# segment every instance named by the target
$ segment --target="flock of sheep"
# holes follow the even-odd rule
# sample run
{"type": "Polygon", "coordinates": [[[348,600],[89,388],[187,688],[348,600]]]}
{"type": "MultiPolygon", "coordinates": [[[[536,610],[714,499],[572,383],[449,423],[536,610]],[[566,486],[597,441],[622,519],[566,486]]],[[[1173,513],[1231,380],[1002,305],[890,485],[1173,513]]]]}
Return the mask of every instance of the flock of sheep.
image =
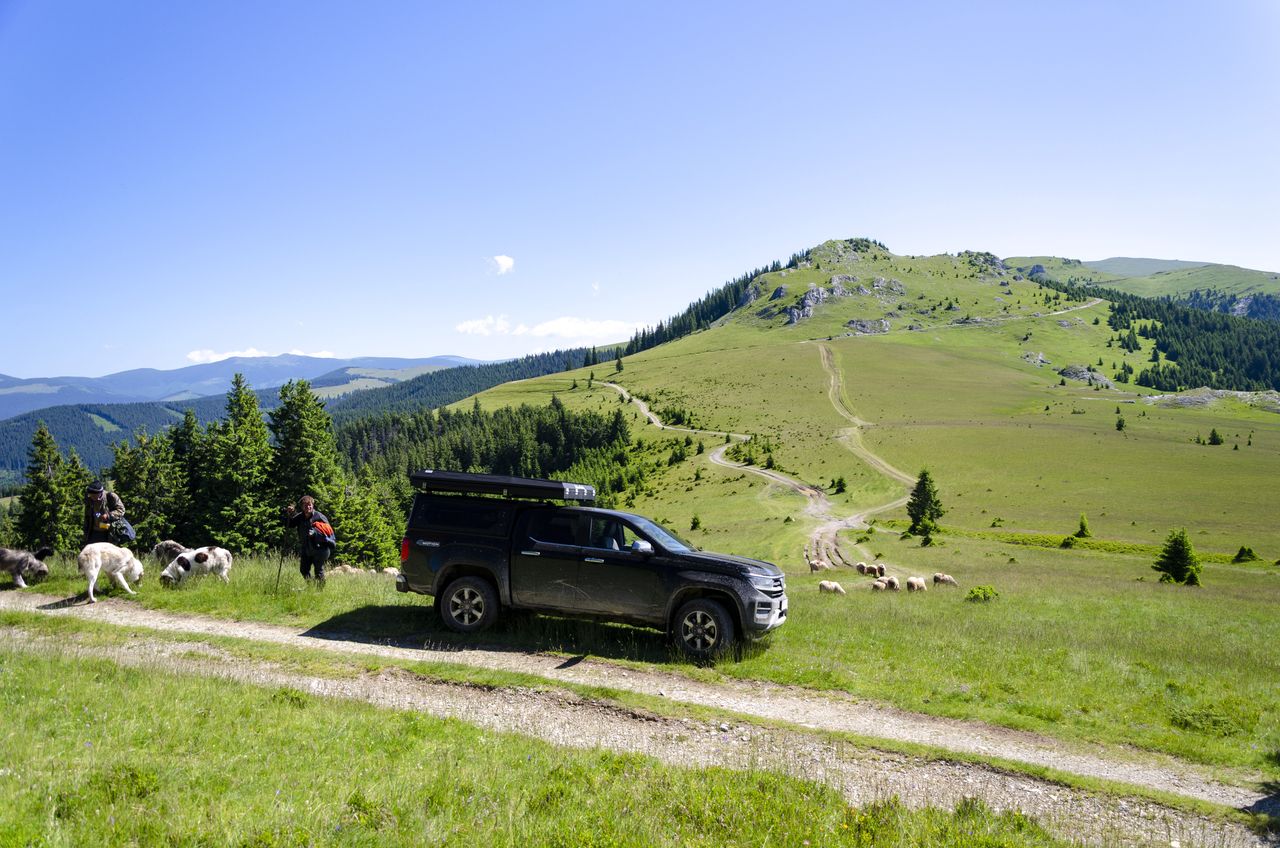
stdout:
{"type": "MultiPolygon", "coordinates": [[[[858,573],[874,577],[874,581],[870,585],[871,591],[900,591],[902,584],[897,576],[887,575],[885,566],[881,563],[872,563],[858,562],[853,567],[858,573]]],[[[925,577],[913,576],[906,578],[905,585],[909,592],[923,592],[929,590],[925,577]]],[[[818,588],[820,593],[848,594],[839,582],[828,580],[819,581],[818,588]]],[[[959,586],[955,578],[948,574],[938,572],[933,575],[932,581],[935,586],[940,585],[959,586]]],[[[830,568],[823,562],[809,559],[806,550],[806,559],[809,563],[811,572],[830,568]]]]}

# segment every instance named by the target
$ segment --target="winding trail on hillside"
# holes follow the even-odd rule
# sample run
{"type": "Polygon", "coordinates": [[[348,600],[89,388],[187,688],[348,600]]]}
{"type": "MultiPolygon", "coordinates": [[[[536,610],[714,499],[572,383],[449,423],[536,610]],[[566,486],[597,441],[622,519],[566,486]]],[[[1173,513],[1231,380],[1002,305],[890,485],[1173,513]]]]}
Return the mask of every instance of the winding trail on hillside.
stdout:
{"type": "MultiPolygon", "coordinates": [[[[1239,809],[1274,810],[1278,798],[1219,782],[1197,767],[1140,751],[1056,740],[975,722],[924,716],[862,701],[842,692],[820,692],[757,681],[700,681],[658,669],[624,668],[584,656],[570,658],[476,645],[461,648],[408,639],[376,641],[322,625],[308,629],[149,610],[126,598],[107,597],[94,604],[13,589],[0,592],[0,609],[87,620],[118,627],[127,632],[124,647],[105,647],[89,633],[45,636],[12,623],[4,628],[6,649],[85,656],[158,671],[207,675],[259,685],[287,686],[311,693],[460,719],[490,729],[526,734],[559,745],[646,754],[676,765],[773,770],[834,786],[856,805],[896,796],[910,806],[951,808],[965,797],[978,797],[995,810],[1020,810],[1061,834],[1099,844],[1148,844],[1178,839],[1185,845],[1266,846],[1242,825],[1169,807],[1131,795],[1089,792],[986,765],[886,751],[861,741],[829,736],[823,732],[889,739],[1027,763],[1112,782],[1177,794],[1239,809]],[[171,635],[250,640],[255,643],[325,651],[376,668],[369,657],[406,663],[437,663],[533,675],[549,682],[549,688],[498,687],[439,682],[397,668],[336,677],[281,669],[281,663],[255,659],[206,643],[165,639],[171,635]],[[557,682],[632,692],[711,710],[711,718],[673,717],[574,694],[557,682]]],[[[375,576],[335,574],[330,580],[370,580],[375,576]]]]}

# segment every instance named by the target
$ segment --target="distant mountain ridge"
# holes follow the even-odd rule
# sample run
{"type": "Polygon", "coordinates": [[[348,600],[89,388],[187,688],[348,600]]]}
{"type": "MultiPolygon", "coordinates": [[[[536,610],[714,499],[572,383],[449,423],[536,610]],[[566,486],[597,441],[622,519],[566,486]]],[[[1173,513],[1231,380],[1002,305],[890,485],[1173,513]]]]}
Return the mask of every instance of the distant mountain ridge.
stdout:
{"type": "Polygon", "coordinates": [[[1085,261],[1083,264],[1090,268],[1120,277],[1143,277],[1170,271],[1204,267],[1214,263],[1160,259],[1125,257],[1113,257],[1095,261],[1085,261]]]}
{"type": "Polygon", "coordinates": [[[240,372],[257,389],[274,389],[291,380],[304,379],[327,386],[327,397],[358,389],[389,385],[435,370],[482,363],[476,360],[450,355],[424,358],[365,357],[342,359],[285,354],[271,357],[236,357],[170,370],[144,368],[119,372],[95,378],[67,376],[22,379],[0,374],[0,420],[54,406],[69,405],[184,401],[198,398],[224,395],[233,375],[240,372]]]}

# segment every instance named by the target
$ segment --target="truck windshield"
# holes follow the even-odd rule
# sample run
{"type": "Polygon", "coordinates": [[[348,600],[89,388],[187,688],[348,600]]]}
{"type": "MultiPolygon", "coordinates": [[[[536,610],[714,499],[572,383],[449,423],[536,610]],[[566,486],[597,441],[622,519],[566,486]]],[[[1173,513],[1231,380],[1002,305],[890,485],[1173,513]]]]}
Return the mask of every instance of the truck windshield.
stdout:
{"type": "Polygon", "coordinates": [[[679,553],[693,552],[695,548],[682,540],[670,531],[644,517],[633,515],[629,516],[639,530],[650,537],[668,551],[679,553]]]}

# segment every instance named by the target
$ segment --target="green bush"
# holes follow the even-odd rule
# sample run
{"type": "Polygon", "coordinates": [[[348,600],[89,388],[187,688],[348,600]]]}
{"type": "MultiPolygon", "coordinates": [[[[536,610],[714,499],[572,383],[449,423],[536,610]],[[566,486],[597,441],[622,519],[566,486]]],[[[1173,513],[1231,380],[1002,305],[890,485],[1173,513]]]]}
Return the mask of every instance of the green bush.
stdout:
{"type": "Polygon", "coordinates": [[[979,585],[971,588],[966,595],[964,600],[970,602],[988,602],[999,598],[999,593],[992,585],[979,585]]]}
{"type": "Polygon", "coordinates": [[[1260,559],[1256,554],[1251,547],[1241,546],[1239,550],[1233,558],[1231,562],[1236,563],[1257,561],[1260,559]]]}

